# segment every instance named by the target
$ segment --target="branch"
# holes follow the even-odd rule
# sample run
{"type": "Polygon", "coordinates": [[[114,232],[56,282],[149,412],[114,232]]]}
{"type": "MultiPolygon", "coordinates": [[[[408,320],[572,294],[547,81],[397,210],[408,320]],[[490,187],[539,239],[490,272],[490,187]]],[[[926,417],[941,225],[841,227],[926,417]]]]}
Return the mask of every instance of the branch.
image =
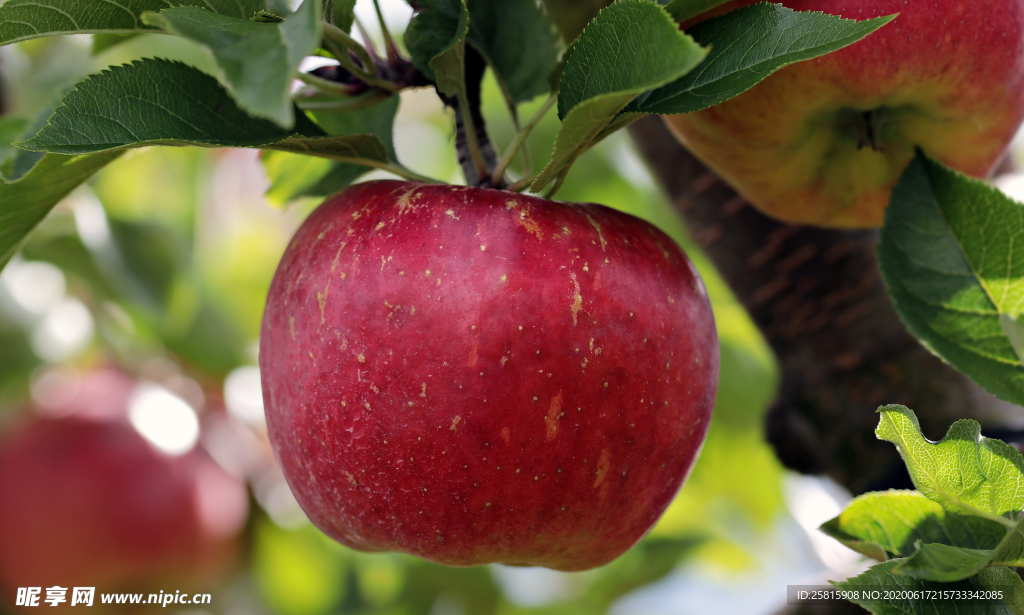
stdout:
{"type": "Polygon", "coordinates": [[[496,153],[488,134],[485,119],[481,111],[482,101],[482,81],[486,67],[486,62],[476,50],[467,46],[465,59],[466,87],[467,91],[466,100],[462,101],[457,97],[444,96],[438,92],[445,104],[455,110],[456,146],[459,162],[468,185],[483,187],[504,188],[504,182],[502,178],[492,182],[492,176],[498,163],[496,153]]]}

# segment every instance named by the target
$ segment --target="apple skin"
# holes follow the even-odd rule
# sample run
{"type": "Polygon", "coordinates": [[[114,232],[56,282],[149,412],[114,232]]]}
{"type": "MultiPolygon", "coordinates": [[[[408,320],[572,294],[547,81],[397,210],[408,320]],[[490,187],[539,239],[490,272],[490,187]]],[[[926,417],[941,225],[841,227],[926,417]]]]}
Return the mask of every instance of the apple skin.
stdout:
{"type": "MultiPolygon", "coordinates": [[[[694,113],[666,117],[666,121],[681,142],[763,212],[785,221],[835,227],[880,227],[892,190],[917,148],[949,166],[976,177],[987,177],[1000,162],[1024,115],[1024,0],[781,0],[791,9],[820,11],[857,20],[899,13],[895,20],[859,42],[831,54],[783,68],[747,92],[720,105],[694,113]],[[875,110],[875,148],[864,144],[862,113],[875,110]]],[[[755,2],[731,2],[709,16],[755,2]]]]}
{"type": "MultiPolygon", "coordinates": [[[[80,400],[83,413],[70,412],[63,397],[54,406],[37,409],[44,415],[26,414],[0,437],[0,542],[0,589],[12,600],[17,587],[96,587],[96,592],[209,589],[212,580],[222,578],[234,560],[249,506],[244,485],[197,448],[180,455],[169,455],[155,448],[128,422],[123,404],[129,397],[130,379],[107,372],[91,375],[69,387],[89,396],[80,400]]],[[[93,610],[100,611],[98,594],[93,610]]],[[[66,602],[63,609],[76,611],[66,602]]]]}
{"type": "Polygon", "coordinates": [[[384,181],[360,184],[326,202],[303,224],[285,253],[270,290],[261,339],[260,358],[269,435],[294,495],[314,524],[340,542],[362,551],[402,551],[448,565],[467,566],[494,562],[577,571],[605,564],[627,550],[652,526],[679,489],[705,436],[717,384],[718,352],[715,325],[702,283],[687,259],[668,237],[644,221],[599,205],[558,203],[498,190],[384,181]]]}

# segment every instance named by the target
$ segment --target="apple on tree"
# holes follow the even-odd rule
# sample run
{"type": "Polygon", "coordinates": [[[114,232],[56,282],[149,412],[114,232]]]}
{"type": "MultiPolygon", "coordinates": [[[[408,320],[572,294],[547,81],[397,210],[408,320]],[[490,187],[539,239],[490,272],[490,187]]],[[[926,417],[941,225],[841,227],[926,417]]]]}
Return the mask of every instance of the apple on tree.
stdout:
{"type": "Polygon", "coordinates": [[[599,205],[559,203],[500,190],[389,181],[360,184],[327,201],[303,224],[285,253],[271,287],[263,323],[260,357],[269,434],[295,496],[312,521],[330,536],[358,550],[402,550],[449,566],[499,562],[578,571],[607,563],[630,547],[652,526],[680,487],[705,436],[717,384],[718,352],[713,317],[700,279],[673,241],[648,223],[599,205]]]}
{"type": "Polygon", "coordinates": [[[237,550],[237,541],[247,514],[247,498],[243,482],[227,473],[198,447],[175,455],[155,447],[128,419],[128,405],[137,384],[126,375],[109,370],[100,370],[60,381],[60,388],[0,437],[0,588],[11,597],[18,587],[95,587],[97,592],[172,590],[204,587],[227,571],[237,550]]]}
{"type": "MultiPolygon", "coordinates": [[[[880,227],[891,191],[917,149],[958,170],[981,178],[991,173],[1001,160],[1024,115],[1024,0],[933,0],[781,0],[781,4],[799,11],[819,11],[858,20],[898,13],[898,17],[879,31],[840,51],[786,67],[736,98],[702,111],[667,117],[667,123],[686,147],[737,188],[742,195],[763,212],[789,222],[841,227],[880,227]]],[[[725,5],[708,16],[756,2],[744,0],[725,5]]]]}

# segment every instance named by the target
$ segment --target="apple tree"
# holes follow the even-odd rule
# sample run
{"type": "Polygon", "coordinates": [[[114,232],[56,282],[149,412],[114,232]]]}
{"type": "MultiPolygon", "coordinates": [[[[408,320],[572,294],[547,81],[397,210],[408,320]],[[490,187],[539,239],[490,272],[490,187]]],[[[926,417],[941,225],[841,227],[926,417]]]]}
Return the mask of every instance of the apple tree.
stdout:
{"type": "MultiPolygon", "coordinates": [[[[257,332],[267,439],[277,457],[248,464],[252,486],[279,470],[305,513],[324,534],[358,551],[402,551],[443,565],[526,564],[573,571],[600,567],[583,597],[553,612],[605,610],[624,593],[666,575],[695,541],[647,533],[659,518],[680,519],[688,496],[779,462],[797,472],[827,476],[859,496],[820,531],[877,563],[835,586],[852,603],[792,604],[789,612],[931,612],[1024,613],[1021,480],[1024,458],[1011,444],[1024,394],[1024,261],[1015,240],[1024,230],[1024,207],[989,185],[1024,117],[1024,1],[910,3],[902,0],[790,0],[780,3],[710,0],[417,0],[403,37],[391,33],[376,1],[382,36],[374,43],[351,0],[31,0],[0,1],[0,45],[37,46],[39,64],[88,61],[44,46],[65,36],[87,34],[99,67],[0,118],[0,264],[50,261],[81,282],[104,318],[105,355],[145,366],[154,346],[185,366],[199,390],[224,389],[257,332]],[[236,149],[259,150],[271,198],[285,206],[295,235],[281,256],[255,241],[201,260],[205,221],[179,202],[148,210],[119,192],[132,180],[106,174],[140,159],[129,151],[154,146],[184,148],[179,160],[149,177],[195,177],[236,149]],[[742,394],[721,305],[744,308],[778,360],[778,388],[761,425],[757,401],[742,394]],[[448,157],[462,173],[457,186],[401,157],[402,109],[428,99],[442,108],[453,138],[418,159],[448,157]],[[627,132],[673,205],[663,212],[631,202],[637,192],[585,188],[629,183],[612,164],[593,172],[595,152],[627,132]],[[72,234],[46,229],[85,184],[121,205],[79,204],[71,217],[72,234]],[[673,501],[711,427],[711,436],[688,487],[673,501]],[[739,422],[748,445],[715,436],[739,422]],[[735,477],[707,460],[742,459],[735,477]],[[708,280],[707,289],[676,242],[683,242],[708,280]],[[941,442],[923,437],[949,427],[941,442]]],[[[330,551],[312,529],[294,535],[263,519],[254,523],[253,568],[265,578],[270,602],[284,612],[328,612],[349,600],[360,613],[384,605],[419,613],[447,587],[470,613],[503,612],[491,579],[477,567],[452,571],[411,558],[330,551]],[[384,596],[339,596],[333,579],[381,565],[409,584],[384,596]],[[303,583],[314,588],[302,599],[287,594],[303,583]]],[[[10,331],[12,390],[36,368],[14,328],[10,331]]]]}

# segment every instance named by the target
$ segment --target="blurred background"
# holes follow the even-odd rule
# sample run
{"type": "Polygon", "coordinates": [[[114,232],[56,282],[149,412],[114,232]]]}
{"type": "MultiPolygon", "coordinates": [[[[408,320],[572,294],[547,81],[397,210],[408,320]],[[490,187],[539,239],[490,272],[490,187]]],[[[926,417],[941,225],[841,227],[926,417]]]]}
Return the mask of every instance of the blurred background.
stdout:
{"type": "MultiPolygon", "coordinates": [[[[532,613],[646,615],[699,612],[774,613],[784,606],[786,585],[821,583],[855,574],[864,564],[852,553],[815,532],[817,525],[838,513],[849,497],[829,482],[783,473],[761,436],[762,417],[777,385],[772,357],[745,314],[697,250],[625,137],[618,134],[584,157],[569,176],[558,199],[604,203],[652,221],[679,241],[699,265],[711,293],[722,345],[721,387],[710,435],[691,477],[658,525],[636,548],[606,567],[578,574],[496,566],[465,569],[443,568],[403,555],[355,553],[330,541],[309,525],[277,470],[265,433],[256,351],[264,298],[277,261],[293,231],[318,201],[293,198],[304,166],[323,163],[296,159],[261,160],[258,151],[151,148],[128,152],[56,208],[0,276],[0,429],[12,439],[27,422],[53,419],[89,408],[126,417],[135,434],[149,442],[181,482],[180,461],[198,456],[218,466],[218,480],[193,480],[188,487],[202,518],[177,534],[230,545],[205,579],[214,603],[188,613],[269,615],[386,614],[475,615],[532,613]],[[268,174],[266,165],[293,165],[294,172],[268,174]]],[[[0,69],[9,90],[10,115],[34,118],[79,78],[106,66],[149,56],[176,58],[213,73],[211,58],[182,40],[153,34],[120,41],[79,36],[37,40],[0,49],[0,69]]],[[[455,158],[451,123],[432,90],[404,92],[394,133],[399,159],[415,171],[452,182],[462,182],[455,158]]],[[[39,553],[0,554],[0,564],[39,557],[60,570],[60,560],[104,559],[69,538],[69,542],[39,546],[39,553]]],[[[510,143],[513,127],[494,83],[487,82],[484,103],[494,141],[501,146],[510,143]]],[[[533,163],[545,160],[558,126],[552,113],[530,140],[533,163]]],[[[75,505],[58,494],[34,507],[40,522],[76,523],[47,509],[75,505]]],[[[405,1],[383,2],[392,32],[401,32],[411,13],[405,1]]],[[[1,452],[0,487],[32,461],[1,452]]],[[[370,3],[359,2],[356,10],[372,36],[380,35],[370,3]]],[[[125,476],[120,492],[136,489],[129,482],[160,481],[159,473],[125,476]]],[[[195,566],[196,558],[178,554],[160,566],[195,566]]],[[[131,507],[112,493],[101,506],[131,507]]],[[[538,99],[521,111],[524,118],[541,105],[538,99]]],[[[1024,181],[1011,178],[1004,188],[1024,187],[1024,181]]],[[[0,611],[14,604],[5,594],[0,611]]],[[[0,538],[0,551],[15,547],[0,538]]]]}

